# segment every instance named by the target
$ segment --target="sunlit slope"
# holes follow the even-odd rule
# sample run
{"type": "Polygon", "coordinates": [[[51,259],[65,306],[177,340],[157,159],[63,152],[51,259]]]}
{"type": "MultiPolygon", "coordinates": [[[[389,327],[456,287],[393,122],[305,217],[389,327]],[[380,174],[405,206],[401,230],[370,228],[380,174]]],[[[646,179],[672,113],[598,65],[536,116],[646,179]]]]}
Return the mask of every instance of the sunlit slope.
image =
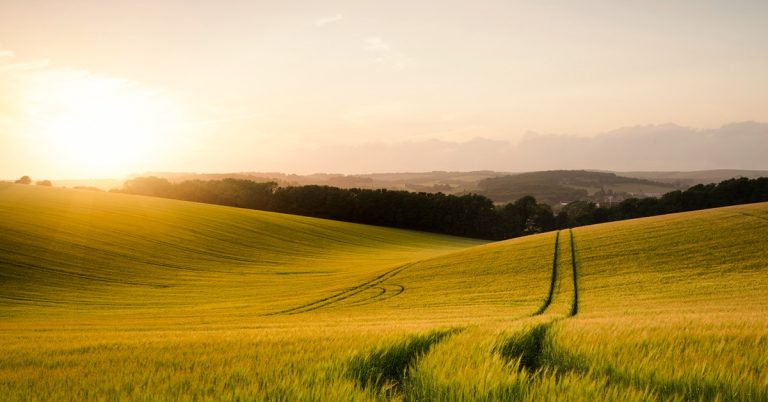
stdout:
{"type": "Polygon", "coordinates": [[[582,295],[581,302],[584,313],[590,315],[608,314],[703,313],[768,312],[768,202],[624,221],[574,229],[582,295]]]}
{"type": "MultiPolygon", "coordinates": [[[[677,214],[574,229],[579,273],[580,301],[579,316],[559,322],[551,331],[550,368],[570,373],[572,390],[601,389],[599,384],[607,382],[616,394],[632,391],[650,392],[654,398],[689,400],[766,400],[768,395],[768,301],[768,204],[763,203],[677,214]]],[[[537,391],[545,395],[552,390],[549,384],[537,391]]]]}
{"type": "MultiPolygon", "coordinates": [[[[628,316],[673,313],[697,313],[730,314],[737,311],[758,314],[768,309],[768,204],[763,203],[660,216],[577,228],[573,230],[579,281],[579,310],[582,316],[628,316]]],[[[368,315],[383,309],[396,310],[399,317],[421,314],[425,317],[449,316],[456,320],[464,317],[481,318],[520,317],[536,311],[549,288],[555,238],[552,232],[474,247],[420,261],[392,270],[388,276],[361,283],[368,286],[307,309],[300,308],[290,313],[305,313],[344,308],[347,315],[357,307],[368,315]]],[[[560,246],[560,275],[569,275],[571,263],[570,236],[569,231],[562,231],[560,246]]],[[[560,310],[568,310],[568,306],[560,306],[560,310]]]]}
{"type": "MultiPolygon", "coordinates": [[[[471,328],[440,344],[417,364],[403,395],[410,400],[612,400],[633,401],[666,400],[768,400],[768,286],[768,204],[762,203],[640,219],[573,229],[577,272],[578,303],[576,311],[565,308],[574,294],[567,275],[573,253],[561,240],[558,287],[552,304],[542,315],[510,321],[499,315],[498,322],[471,328]],[[488,353],[499,345],[515,354],[488,353]]],[[[561,239],[569,243],[569,231],[561,231],[561,239]]]]}
{"type": "Polygon", "coordinates": [[[319,297],[341,286],[347,286],[410,261],[422,259],[483,243],[468,239],[280,214],[145,197],[95,192],[3,184],[0,188],[0,314],[13,314],[50,312],[62,308],[81,314],[102,309],[229,307],[240,307],[239,312],[268,312],[319,297]]]}
{"type": "Polygon", "coordinates": [[[404,322],[408,321],[449,325],[477,324],[488,321],[512,320],[531,315],[542,305],[549,288],[555,242],[555,233],[545,233],[475,247],[412,263],[393,270],[390,275],[377,281],[361,291],[353,292],[339,300],[308,310],[298,310],[302,314],[323,314],[327,319],[337,315],[375,324],[396,321],[404,322]]]}
{"type": "Polygon", "coordinates": [[[11,400],[387,400],[584,400],[648,401],[659,400],[768,400],[768,203],[731,207],[589,226],[553,233],[546,233],[489,244],[441,236],[158,199],[18,186],[0,186],[0,394],[11,400]],[[395,378],[392,383],[373,385],[361,379],[395,378]],[[551,290],[551,304],[543,304],[551,290]]]}
{"type": "MultiPolygon", "coordinates": [[[[711,314],[733,316],[737,313],[761,315],[768,307],[768,204],[763,203],[674,214],[577,228],[572,230],[578,278],[578,310],[580,318],[655,316],[660,315],[711,314]]],[[[378,319],[377,313],[389,311],[400,319],[420,316],[424,318],[445,317],[458,321],[522,317],[537,311],[549,288],[555,240],[555,232],[551,232],[473,247],[402,265],[361,282],[350,283],[349,288],[303,305],[298,305],[283,312],[290,315],[340,312],[346,317],[355,312],[378,319]]],[[[565,229],[560,235],[558,287],[565,276],[571,275],[571,233],[565,229]]],[[[562,316],[570,313],[570,305],[561,304],[556,308],[562,316]]]]}

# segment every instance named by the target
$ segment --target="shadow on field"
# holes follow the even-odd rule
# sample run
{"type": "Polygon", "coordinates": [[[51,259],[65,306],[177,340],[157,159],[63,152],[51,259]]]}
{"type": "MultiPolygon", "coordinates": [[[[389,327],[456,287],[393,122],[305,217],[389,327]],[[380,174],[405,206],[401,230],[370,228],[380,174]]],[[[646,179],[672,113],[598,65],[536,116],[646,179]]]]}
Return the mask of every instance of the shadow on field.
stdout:
{"type": "Polygon", "coordinates": [[[555,322],[548,322],[530,327],[500,340],[494,348],[494,352],[499,354],[513,367],[520,371],[524,370],[531,375],[526,378],[530,386],[538,381],[546,382],[568,375],[574,378],[588,378],[587,382],[594,381],[601,383],[633,388],[644,392],[648,400],[682,400],[686,401],[725,400],[763,401],[768,400],[768,392],[765,388],[753,387],[739,388],[726,381],[695,375],[666,377],[642,370],[633,371],[606,361],[598,361],[585,355],[579,354],[558,345],[554,337],[552,326],[555,322]]]}
{"type": "Polygon", "coordinates": [[[514,334],[501,342],[495,347],[495,351],[504,358],[507,362],[515,362],[519,360],[519,369],[534,373],[543,367],[543,360],[544,350],[546,346],[546,337],[551,323],[545,323],[536,325],[526,331],[522,331],[514,334]]]}
{"type": "Polygon", "coordinates": [[[347,375],[356,381],[360,387],[383,394],[387,399],[400,392],[400,386],[407,378],[409,370],[416,365],[419,359],[427,353],[432,346],[453,335],[459,333],[462,329],[454,328],[446,330],[436,331],[425,334],[413,335],[404,340],[370,350],[351,359],[348,366],[347,375]]]}

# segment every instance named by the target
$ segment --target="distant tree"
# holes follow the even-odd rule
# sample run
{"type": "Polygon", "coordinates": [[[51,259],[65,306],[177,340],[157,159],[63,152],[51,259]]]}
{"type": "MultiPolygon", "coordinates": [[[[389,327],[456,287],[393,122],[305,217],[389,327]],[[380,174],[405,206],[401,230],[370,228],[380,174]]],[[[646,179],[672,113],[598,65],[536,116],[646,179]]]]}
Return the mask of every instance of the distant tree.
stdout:
{"type": "Polygon", "coordinates": [[[594,203],[586,201],[574,201],[565,206],[562,211],[565,215],[565,224],[569,227],[574,227],[588,225],[594,223],[594,213],[597,208],[594,203]]]}
{"type": "Polygon", "coordinates": [[[555,228],[555,217],[551,207],[545,203],[537,203],[535,211],[532,217],[529,219],[530,223],[526,229],[526,233],[538,233],[551,230],[555,228]]]}
{"type": "Polygon", "coordinates": [[[30,177],[25,175],[26,176],[23,176],[19,179],[15,181],[15,183],[22,184],[31,184],[32,180],[30,177]]]}
{"type": "Polygon", "coordinates": [[[514,205],[517,209],[519,222],[517,223],[522,230],[522,234],[533,233],[536,231],[533,219],[537,209],[537,201],[533,196],[527,195],[515,201],[514,205]]]}
{"type": "Polygon", "coordinates": [[[173,192],[173,186],[167,179],[151,176],[149,177],[140,177],[126,181],[124,184],[125,191],[129,193],[170,198],[175,198],[173,192]]]}
{"type": "Polygon", "coordinates": [[[497,209],[498,224],[503,232],[502,238],[516,237],[527,234],[536,233],[553,229],[556,226],[555,217],[550,206],[544,203],[538,203],[534,197],[530,196],[524,196],[513,203],[509,203],[497,209]]]}
{"type": "Polygon", "coordinates": [[[36,182],[36,185],[42,186],[46,186],[51,187],[52,185],[51,181],[47,180],[40,180],[36,182]]]}

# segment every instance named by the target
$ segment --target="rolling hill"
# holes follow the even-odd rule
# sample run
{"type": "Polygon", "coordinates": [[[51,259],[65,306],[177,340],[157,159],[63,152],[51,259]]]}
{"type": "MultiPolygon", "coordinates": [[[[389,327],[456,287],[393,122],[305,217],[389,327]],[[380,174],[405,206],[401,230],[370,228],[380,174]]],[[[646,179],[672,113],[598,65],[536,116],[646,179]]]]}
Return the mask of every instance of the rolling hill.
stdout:
{"type": "Polygon", "coordinates": [[[560,398],[571,400],[765,400],[768,396],[768,295],[768,203],[756,204],[645,218],[540,234],[495,243],[264,212],[128,195],[4,184],[0,188],[0,392],[10,400],[149,399],[158,400],[544,400],[560,398]]]}
{"type": "Polygon", "coordinates": [[[628,172],[614,172],[619,175],[623,176],[651,180],[658,182],[667,183],[680,187],[686,187],[698,184],[704,184],[715,183],[733,178],[744,177],[749,178],[768,177],[768,171],[762,170],[716,169],[718,170],[684,171],[685,172],[672,171],[664,171],[656,172],[650,171],[628,172]]]}
{"type": "Polygon", "coordinates": [[[425,258],[480,243],[473,240],[330,221],[289,215],[143,197],[75,190],[55,189],[6,184],[0,186],[0,251],[3,257],[1,293],[5,302],[0,308],[9,312],[34,306],[45,307],[45,312],[76,307],[79,314],[103,309],[155,308],[168,311],[169,307],[203,307],[225,303],[234,307],[277,308],[297,295],[322,294],[340,280],[353,282],[359,278],[415,259],[425,258]],[[292,289],[286,295],[275,293],[282,285],[292,289]]]}
{"type": "Polygon", "coordinates": [[[514,201],[527,195],[533,196],[538,200],[552,205],[579,200],[593,200],[601,203],[605,195],[610,194],[615,202],[628,197],[658,196],[677,188],[672,184],[657,182],[646,179],[620,176],[614,173],[579,170],[554,170],[552,171],[530,172],[497,177],[486,178],[478,182],[478,193],[486,196],[496,202],[502,203],[514,201]]]}

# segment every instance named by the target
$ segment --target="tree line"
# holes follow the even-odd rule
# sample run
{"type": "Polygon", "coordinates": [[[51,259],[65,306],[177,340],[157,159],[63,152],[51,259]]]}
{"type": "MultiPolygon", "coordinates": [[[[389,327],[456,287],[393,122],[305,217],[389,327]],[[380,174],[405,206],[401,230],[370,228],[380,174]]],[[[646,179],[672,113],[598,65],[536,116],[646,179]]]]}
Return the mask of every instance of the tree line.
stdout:
{"type": "Polygon", "coordinates": [[[152,177],[139,177],[125,182],[122,192],[285,213],[367,224],[425,231],[486,239],[503,239],[551,229],[554,222],[554,216],[549,205],[537,203],[533,197],[525,197],[502,208],[495,206],[491,200],[483,196],[474,194],[460,195],[448,195],[441,193],[412,192],[381,189],[344,189],[328,186],[314,185],[282,187],[273,182],[260,183],[248,180],[230,178],[221,180],[191,180],[174,183],[162,178],[152,177]]]}
{"type": "Polygon", "coordinates": [[[754,179],[742,178],[729,179],[716,184],[698,184],[683,191],[679,190],[668,192],[658,198],[630,198],[616,204],[605,206],[599,206],[592,202],[578,201],[568,204],[557,216],[557,225],[562,228],[580,226],[629,219],[727,206],[768,201],[768,176],[754,179]]]}
{"type": "Polygon", "coordinates": [[[172,183],[165,179],[154,177],[140,177],[126,181],[121,192],[300,215],[367,224],[425,231],[492,240],[501,240],[544,231],[611,221],[745,203],[768,201],[768,178],[750,179],[743,178],[727,180],[718,184],[698,185],[683,191],[673,191],[659,198],[628,199],[614,205],[601,207],[591,202],[579,201],[568,204],[556,214],[548,204],[540,203],[530,195],[504,205],[496,205],[487,197],[475,194],[457,195],[377,189],[344,189],[328,186],[313,185],[280,187],[274,182],[256,182],[242,179],[194,180],[172,183]]]}
{"type": "MultiPolygon", "coordinates": [[[[19,184],[27,184],[27,185],[32,183],[32,180],[30,176],[24,175],[19,179],[14,181],[14,183],[19,184]]],[[[52,184],[50,180],[38,180],[35,184],[42,186],[52,187],[52,184]]]]}

